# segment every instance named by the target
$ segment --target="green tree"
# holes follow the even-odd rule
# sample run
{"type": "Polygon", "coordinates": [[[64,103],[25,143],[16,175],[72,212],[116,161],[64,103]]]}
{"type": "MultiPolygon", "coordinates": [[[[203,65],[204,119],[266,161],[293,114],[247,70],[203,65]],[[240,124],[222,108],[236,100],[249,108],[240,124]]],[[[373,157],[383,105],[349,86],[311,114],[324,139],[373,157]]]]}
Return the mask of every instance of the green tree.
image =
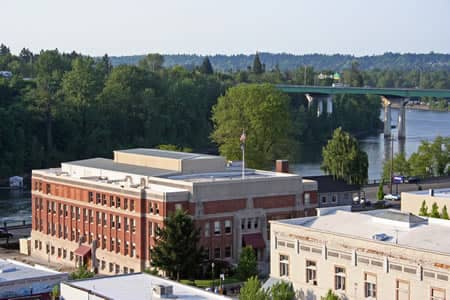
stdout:
{"type": "Polygon", "coordinates": [[[55,285],[52,289],[51,294],[51,298],[52,300],[56,300],[59,299],[60,295],[60,290],[59,285],[55,285]]]}
{"type": "Polygon", "coordinates": [[[292,283],[283,281],[280,281],[272,286],[270,291],[271,297],[272,300],[291,300],[295,299],[295,291],[294,291],[292,283]]]}
{"type": "Polygon", "coordinates": [[[331,289],[329,289],[326,295],[324,296],[326,297],[321,297],[322,300],[339,300],[339,296],[334,293],[331,289]]]}
{"type": "Polygon", "coordinates": [[[368,158],[366,153],[362,150],[360,148],[358,141],[348,133],[343,131],[340,127],[334,131],[332,139],[328,141],[327,145],[323,148],[322,152],[323,160],[321,168],[325,173],[333,175],[335,178],[342,179],[351,184],[363,184],[367,182],[368,174],[368,158]]]}
{"type": "Polygon", "coordinates": [[[419,216],[426,216],[430,215],[428,213],[428,208],[426,204],[426,202],[424,199],[423,201],[419,211],[419,216]]]}
{"type": "Polygon", "coordinates": [[[95,274],[93,272],[89,271],[85,265],[81,266],[75,271],[71,273],[70,272],[69,279],[74,280],[81,279],[85,279],[94,277],[95,274]]]}
{"type": "Polygon", "coordinates": [[[203,61],[199,68],[199,70],[201,73],[209,75],[209,74],[213,74],[213,68],[208,57],[206,56],[203,61]]]}
{"type": "Polygon", "coordinates": [[[422,141],[420,147],[419,145],[418,151],[412,154],[409,160],[412,175],[417,176],[427,176],[434,175],[441,176],[446,174],[450,171],[447,166],[450,164],[450,137],[442,137],[438,136],[433,142],[422,141]]]}
{"type": "Polygon", "coordinates": [[[258,74],[262,74],[264,71],[263,66],[260,60],[258,53],[256,53],[253,62],[253,67],[252,69],[253,73],[258,74]]]}
{"type": "Polygon", "coordinates": [[[444,206],[441,213],[441,218],[444,219],[448,220],[449,218],[449,217],[446,205],[444,205],[444,206]]]}
{"type": "Polygon", "coordinates": [[[435,218],[440,218],[439,208],[436,202],[434,202],[432,206],[430,215],[428,216],[435,218]]]}
{"type": "Polygon", "coordinates": [[[258,274],[257,265],[257,260],[254,249],[250,246],[247,246],[242,249],[239,260],[237,268],[237,273],[239,277],[242,281],[246,280],[249,278],[258,274]]]}
{"type": "Polygon", "coordinates": [[[390,182],[391,174],[391,167],[393,167],[393,171],[392,169],[393,174],[397,175],[410,176],[411,174],[411,169],[410,164],[406,157],[404,153],[397,153],[394,157],[393,163],[391,160],[387,160],[384,162],[383,169],[383,180],[390,182]]]}
{"type": "Polygon", "coordinates": [[[192,151],[192,149],[187,147],[181,147],[176,145],[168,144],[163,144],[156,146],[157,149],[164,150],[173,151],[184,152],[191,153],[192,151]]]}
{"type": "Polygon", "coordinates": [[[287,156],[291,151],[293,122],[289,109],[289,100],[288,96],[275,89],[273,85],[265,84],[260,85],[254,84],[244,84],[228,89],[225,95],[220,97],[213,109],[212,119],[214,124],[214,130],[211,136],[214,142],[218,143],[220,154],[231,160],[241,160],[240,138],[243,128],[246,132],[245,153],[246,165],[253,168],[267,167],[275,159],[287,156]]]}
{"type": "Polygon", "coordinates": [[[249,278],[248,279],[240,290],[239,300],[269,300],[270,298],[267,292],[261,288],[261,283],[257,277],[258,276],[254,276],[249,278]]]}
{"type": "Polygon", "coordinates": [[[158,227],[155,232],[155,247],[150,250],[151,256],[151,266],[164,271],[169,277],[178,281],[183,277],[188,277],[196,272],[203,259],[203,249],[198,247],[198,243],[200,238],[200,234],[199,229],[196,229],[192,218],[185,212],[181,210],[177,210],[164,220],[163,227],[158,227]]]}
{"type": "Polygon", "coordinates": [[[377,199],[379,200],[383,200],[384,196],[384,189],[383,191],[384,184],[383,180],[382,180],[379,185],[377,193],[377,199]]]}
{"type": "Polygon", "coordinates": [[[149,71],[154,72],[161,70],[163,66],[164,62],[164,58],[165,57],[160,54],[156,53],[153,53],[149,54],[141,60],[139,61],[138,66],[142,68],[149,71]]]}

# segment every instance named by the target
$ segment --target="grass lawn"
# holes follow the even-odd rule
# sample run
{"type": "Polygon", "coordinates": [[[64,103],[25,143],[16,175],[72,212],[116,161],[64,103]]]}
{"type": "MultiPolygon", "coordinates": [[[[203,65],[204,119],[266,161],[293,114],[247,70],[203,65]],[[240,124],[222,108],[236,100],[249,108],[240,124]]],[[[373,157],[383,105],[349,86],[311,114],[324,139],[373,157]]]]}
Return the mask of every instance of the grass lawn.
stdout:
{"type": "MultiPolygon", "coordinates": [[[[200,288],[204,288],[211,287],[212,285],[212,281],[210,278],[209,280],[207,279],[196,280],[192,281],[193,280],[183,279],[185,280],[181,280],[181,283],[189,285],[193,285],[198,287],[200,288]]],[[[229,277],[231,278],[225,278],[225,280],[221,283],[226,284],[235,283],[239,283],[240,281],[239,279],[234,277],[229,277]]],[[[219,285],[219,280],[218,278],[214,280],[214,284],[215,286],[219,285]]]]}

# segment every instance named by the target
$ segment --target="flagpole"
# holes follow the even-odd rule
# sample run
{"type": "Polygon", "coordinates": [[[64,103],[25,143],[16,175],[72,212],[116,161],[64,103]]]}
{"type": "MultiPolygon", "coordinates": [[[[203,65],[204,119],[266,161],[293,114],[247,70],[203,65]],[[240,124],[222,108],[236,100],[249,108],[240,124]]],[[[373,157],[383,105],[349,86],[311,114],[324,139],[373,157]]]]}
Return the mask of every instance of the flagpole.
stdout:
{"type": "Polygon", "coordinates": [[[242,179],[245,179],[245,144],[246,143],[242,144],[242,179]]]}

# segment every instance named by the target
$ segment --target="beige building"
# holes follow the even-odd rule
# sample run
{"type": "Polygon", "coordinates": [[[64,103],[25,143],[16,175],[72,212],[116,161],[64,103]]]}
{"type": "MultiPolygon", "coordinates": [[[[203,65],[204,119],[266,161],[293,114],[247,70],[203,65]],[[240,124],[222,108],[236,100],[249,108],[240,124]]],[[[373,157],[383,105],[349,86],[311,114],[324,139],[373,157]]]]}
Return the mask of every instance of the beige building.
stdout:
{"type": "Polygon", "coordinates": [[[320,299],[330,288],[343,299],[420,300],[428,299],[435,300],[450,299],[450,221],[435,219],[428,220],[411,214],[393,210],[378,210],[361,213],[352,213],[348,211],[332,209],[320,209],[319,216],[286,220],[271,221],[271,277],[265,285],[266,287],[281,279],[291,281],[296,291],[298,299],[320,299]]]}
{"type": "Polygon", "coordinates": [[[407,212],[418,214],[424,200],[428,208],[428,212],[431,212],[431,208],[434,203],[438,205],[440,214],[442,211],[442,209],[445,205],[450,213],[450,187],[445,189],[433,189],[420,191],[404,192],[401,193],[401,210],[407,212]]]}

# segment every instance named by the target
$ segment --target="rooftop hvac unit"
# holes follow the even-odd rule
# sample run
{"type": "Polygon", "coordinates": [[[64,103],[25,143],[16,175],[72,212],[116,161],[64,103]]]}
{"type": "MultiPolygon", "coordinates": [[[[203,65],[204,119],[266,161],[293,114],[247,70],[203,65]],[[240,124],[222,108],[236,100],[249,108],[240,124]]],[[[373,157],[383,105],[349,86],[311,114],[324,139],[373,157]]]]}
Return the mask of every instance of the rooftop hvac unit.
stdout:
{"type": "Polygon", "coordinates": [[[153,289],[154,294],[158,296],[160,298],[176,298],[173,294],[173,286],[169,285],[155,285],[153,289]]]}

